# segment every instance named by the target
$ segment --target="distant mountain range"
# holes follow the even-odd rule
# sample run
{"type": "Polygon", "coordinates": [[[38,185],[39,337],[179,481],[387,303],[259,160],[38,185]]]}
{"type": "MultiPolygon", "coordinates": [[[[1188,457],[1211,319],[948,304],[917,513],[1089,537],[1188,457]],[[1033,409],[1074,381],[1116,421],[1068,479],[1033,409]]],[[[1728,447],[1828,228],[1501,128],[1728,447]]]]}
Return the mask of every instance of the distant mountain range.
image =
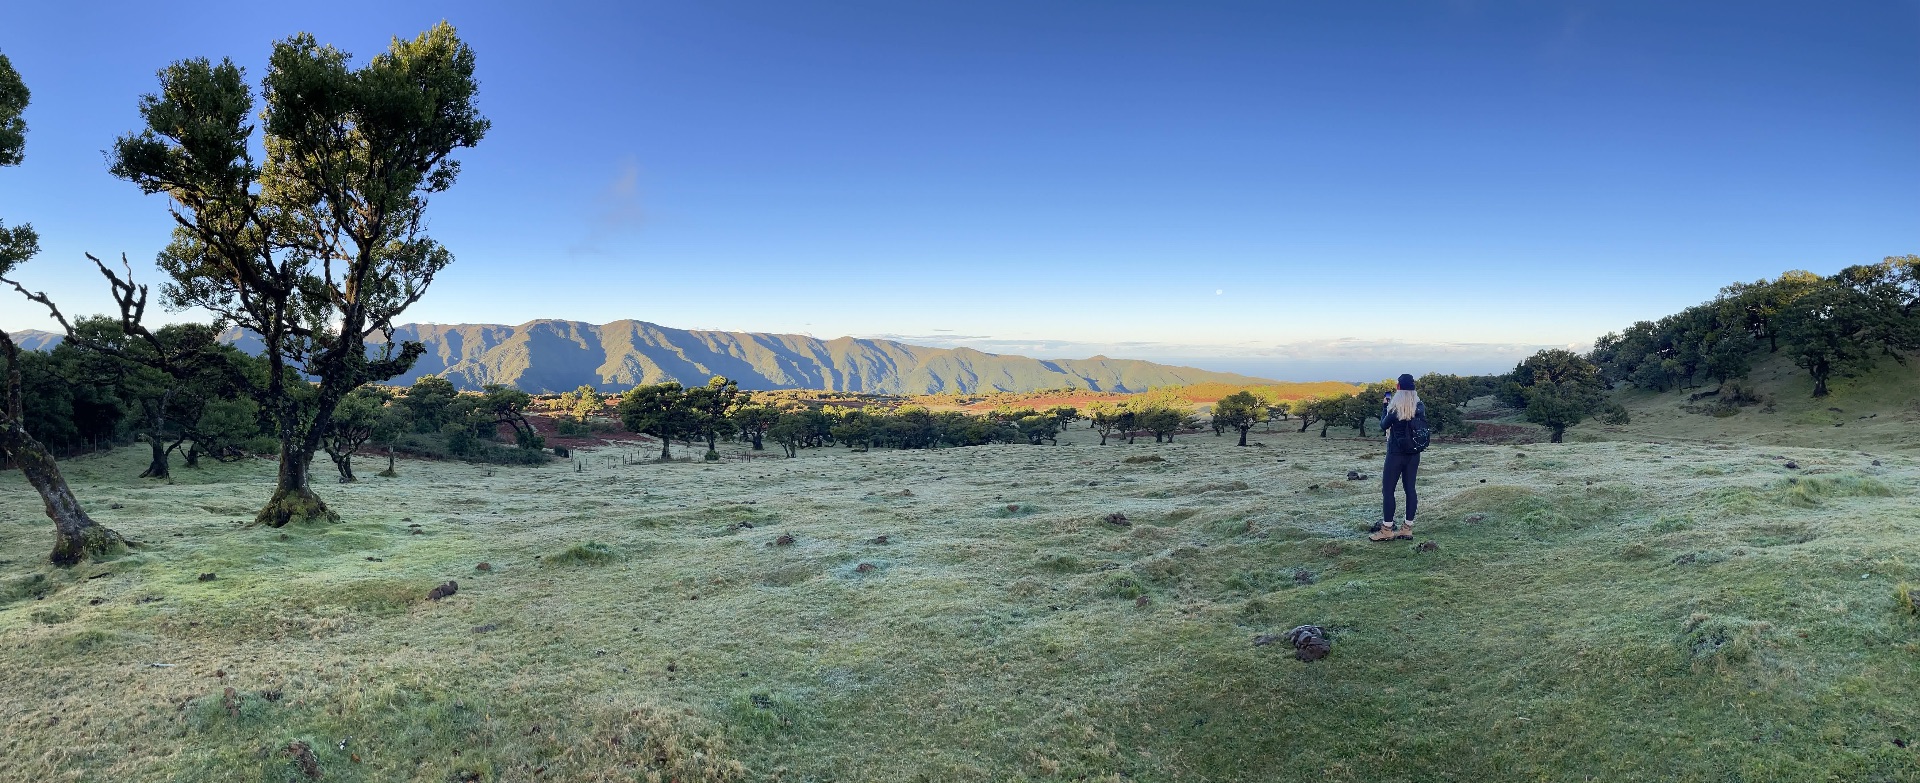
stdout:
{"type": "MultiPolygon", "coordinates": [[[[725,375],[749,389],[815,389],[893,394],[955,392],[1026,391],[1073,386],[1094,391],[1135,392],[1158,386],[1213,382],[1239,384],[1272,383],[1266,379],[1142,361],[1104,358],[1048,360],[988,353],[966,348],[936,348],[883,340],[842,337],[826,341],[802,335],[674,329],[642,321],[624,320],[602,325],[560,320],[538,320],[516,326],[407,324],[395,330],[395,340],[423,342],[427,350],[408,374],[388,382],[404,386],[425,375],[440,375],[464,390],[500,383],[533,393],[556,393],[587,385],[603,391],[619,391],[640,384],[673,380],[693,386],[715,375],[725,375]]],[[[23,348],[45,351],[60,342],[61,335],[30,330],[12,335],[23,348]]],[[[257,339],[236,330],[227,339],[244,350],[259,352],[257,339]]]]}

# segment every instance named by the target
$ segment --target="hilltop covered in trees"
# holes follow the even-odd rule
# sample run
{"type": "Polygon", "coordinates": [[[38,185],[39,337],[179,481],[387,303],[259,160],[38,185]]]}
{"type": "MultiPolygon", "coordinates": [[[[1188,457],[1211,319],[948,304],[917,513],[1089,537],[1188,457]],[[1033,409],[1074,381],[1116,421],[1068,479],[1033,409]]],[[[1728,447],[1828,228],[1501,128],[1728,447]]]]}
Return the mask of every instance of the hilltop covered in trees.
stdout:
{"type": "Polygon", "coordinates": [[[1543,351],[1517,365],[1498,389],[1500,401],[1523,410],[1526,419],[1549,428],[1556,443],[1567,428],[1595,416],[1611,424],[1627,424],[1628,414],[1607,392],[1626,387],[1658,392],[1696,389],[1709,380],[1719,386],[1698,396],[1715,398],[1719,409],[1728,413],[1763,400],[1746,379],[1762,357],[1782,356],[1807,374],[1812,398],[1827,397],[1833,380],[1866,374],[1884,362],[1906,365],[1920,345],[1920,256],[1908,255],[1845,268],[1830,277],[1792,270],[1774,279],[1728,285],[1712,300],[1655,321],[1639,321],[1621,332],[1603,334],[1585,356],[1564,350],[1543,351]]]}

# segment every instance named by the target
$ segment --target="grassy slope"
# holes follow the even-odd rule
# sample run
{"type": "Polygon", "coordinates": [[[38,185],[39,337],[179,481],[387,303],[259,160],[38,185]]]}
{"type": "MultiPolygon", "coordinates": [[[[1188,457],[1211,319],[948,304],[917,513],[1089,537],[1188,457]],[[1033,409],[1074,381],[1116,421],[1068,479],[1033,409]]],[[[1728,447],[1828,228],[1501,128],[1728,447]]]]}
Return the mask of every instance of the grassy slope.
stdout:
{"type": "MultiPolygon", "coordinates": [[[[1831,448],[1920,450],[1920,364],[1901,365],[1884,359],[1874,371],[1856,378],[1832,379],[1828,398],[1811,398],[1812,382],[1806,373],[1781,356],[1763,356],[1749,378],[1757,388],[1774,399],[1771,413],[1762,406],[1747,406],[1731,417],[1719,418],[1699,412],[1710,408],[1712,399],[1688,403],[1689,392],[1711,390],[1717,383],[1698,389],[1660,393],[1625,391],[1618,398],[1632,413],[1633,424],[1610,431],[1641,439],[1671,439],[1775,445],[1821,446],[1831,448]]],[[[1575,431],[1597,431],[1591,423],[1575,431]]]]}
{"type": "Polygon", "coordinates": [[[1920,733],[1920,624],[1895,608],[1895,583],[1918,581],[1920,460],[1836,450],[1608,442],[1513,447],[1440,445],[1425,458],[1423,534],[1439,551],[1364,542],[1357,532],[1378,510],[1373,481],[1345,482],[1347,470],[1377,472],[1379,442],[1274,432],[1246,450],[1221,437],[1103,448],[1077,445],[867,453],[807,452],[799,460],[622,466],[609,452],[535,469],[404,463],[401,478],[322,490],[348,522],[280,531],[237,528],[272,483],[266,462],[185,472],[172,486],[139,482],[135,449],[68,465],[76,487],[102,520],[149,544],[118,562],[57,573],[40,566],[50,535],[17,473],[0,482],[0,780],[298,780],[287,742],[309,742],[328,780],[554,779],[823,780],[1917,780],[1920,733]],[[1333,657],[1310,665],[1252,639],[1309,621],[1333,629],[1333,657]],[[448,577],[461,580],[457,597],[428,604],[425,590],[448,577]],[[1124,530],[1097,521],[1117,510],[1133,520],[1124,530]]]}

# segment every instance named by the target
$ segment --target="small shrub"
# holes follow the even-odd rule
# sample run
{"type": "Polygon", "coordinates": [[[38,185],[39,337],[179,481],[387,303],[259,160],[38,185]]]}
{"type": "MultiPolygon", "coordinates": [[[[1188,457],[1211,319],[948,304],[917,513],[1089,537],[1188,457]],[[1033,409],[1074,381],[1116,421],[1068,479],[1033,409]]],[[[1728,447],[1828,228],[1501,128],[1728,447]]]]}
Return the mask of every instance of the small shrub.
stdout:
{"type": "Polygon", "coordinates": [[[1721,405],[1730,407],[1739,406],[1749,406],[1769,401],[1759,393],[1756,386],[1750,381],[1743,379],[1733,379],[1722,384],[1719,400],[1721,405]]]}
{"type": "Polygon", "coordinates": [[[1895,604],[1898,611],[1910,617],[1920,616],[1920,587],[1907,582],[1901,582],[1895,588],[1895,604]]]}
{"type": "Polygon", "coordinates": [[[616,561],[619,557],[616,551],[607,545],[590,541],[575,545],[559,553],[547,557],[546,561],[553,565],[601,565],[616,561]]]}
{"type": "Polygon", "coordinates": [[[470,429],[462,425],[449,423],[442,428],[439,434],[443,437],[446,449],[451,455],[464,457],[469,456],[484,447],[470,429]]]}
{"type": "Polygon", "coordinates": [[[1637,560],[1649,558],[1653,555],[1653,549],[1645,543],[1636,542],[1624,546],[1620,551],[1620,558],[1628,560],[1637,560]]]}
{"type": "Polygon", "coordinates": [[[1108,578],[1101,592],[1109,596],[1130,600],[1134,600],[1146,594],[1146,589],[1137,579],[1129,575],[1115,574],[1108,578]]]}

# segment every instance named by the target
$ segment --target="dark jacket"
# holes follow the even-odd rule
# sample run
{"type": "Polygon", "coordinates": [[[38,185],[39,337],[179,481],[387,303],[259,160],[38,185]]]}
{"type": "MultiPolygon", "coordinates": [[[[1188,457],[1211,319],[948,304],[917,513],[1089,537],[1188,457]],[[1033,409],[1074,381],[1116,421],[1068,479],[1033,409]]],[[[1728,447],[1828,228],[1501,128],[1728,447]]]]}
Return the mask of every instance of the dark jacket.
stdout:
{"type": "MultiPolygon", "coordinates": [[[[1380,430],[1388,434],[1388,451],[1395,453],[1409,454],[1418,452],[1410,442],[1410,433],[1393,427],[1399,420],[1390,406],[1384,406],[1380,421],[1380,430]]],[[[1417,402],[1413,421],[1419,426],[1426,426],[1424,402],[1417,402]]]]}

